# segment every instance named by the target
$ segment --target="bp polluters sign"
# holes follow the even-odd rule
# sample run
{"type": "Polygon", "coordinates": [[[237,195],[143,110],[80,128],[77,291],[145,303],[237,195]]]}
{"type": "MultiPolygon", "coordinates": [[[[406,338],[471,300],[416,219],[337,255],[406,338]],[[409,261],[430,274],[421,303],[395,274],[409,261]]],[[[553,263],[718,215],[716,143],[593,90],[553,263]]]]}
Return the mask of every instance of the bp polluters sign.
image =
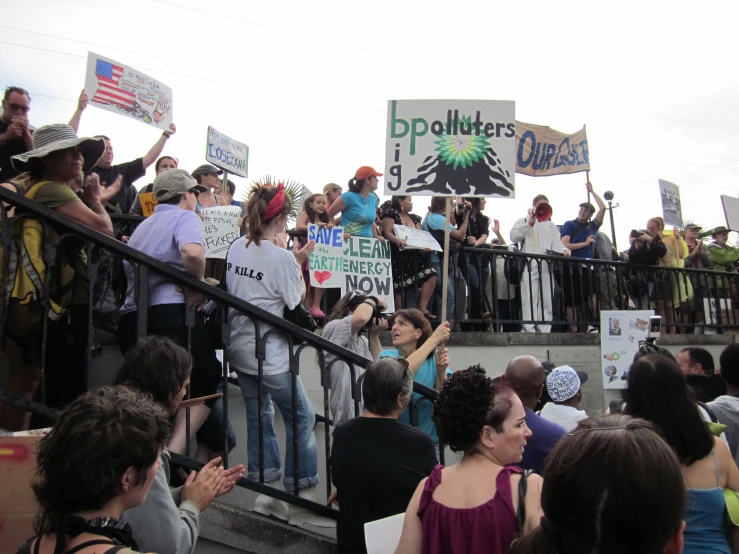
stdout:
{"type": "Polygon", "coordinates": [[[385,195],[409,194],[439,196],[450,195],[515,198],[516,145],[515,106],[514,101],[470,100],[394,100],[389,102],[386,143],[385,195]]]}

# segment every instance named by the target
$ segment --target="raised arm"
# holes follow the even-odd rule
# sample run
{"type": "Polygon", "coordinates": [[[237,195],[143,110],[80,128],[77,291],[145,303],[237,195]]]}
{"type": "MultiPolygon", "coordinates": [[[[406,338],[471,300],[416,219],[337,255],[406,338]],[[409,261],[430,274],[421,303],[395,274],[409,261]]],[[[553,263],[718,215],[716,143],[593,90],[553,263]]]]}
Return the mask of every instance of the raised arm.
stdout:
{"type": "Polygon", "coordinates": [[[598,211],[593,219],[598,221],[599,225],[603,224],[606,208],[605,204],[601,198],[594,190],[592,185],[589,181],[587,184],[586,182],[586,187],[595,200],[598,207],[598,211]]]}
{"type": "Polygon", "coordinates": [[[88,105],[89,99],[84,90],[84,88],[79,96],[77,108],[69,122],[69,126],[78,134],[79,127],[81,120],[82,114],[88,105]]]}
{"type": "Polygon", "coordinates": [[[156,143],[151,148],[143,158],[143,165],[145,169],[154,164],[161,154],[167,141],[176,131],[176,127],[174,123],[171,123],[168,131],[164,131],[156,143]]]}

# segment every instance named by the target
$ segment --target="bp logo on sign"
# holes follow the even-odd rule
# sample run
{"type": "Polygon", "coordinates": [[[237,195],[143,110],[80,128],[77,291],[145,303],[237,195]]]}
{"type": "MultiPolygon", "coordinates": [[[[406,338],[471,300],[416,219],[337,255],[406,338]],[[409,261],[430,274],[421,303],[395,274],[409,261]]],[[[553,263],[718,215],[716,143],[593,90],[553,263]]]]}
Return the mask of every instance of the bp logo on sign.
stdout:
{"type": "Polygon", "coordinates": [[[454,195],[514,198],[515,194],[515,103],[510,101],[470,100],[398,100],[389,102],[386,142],[386,161],[385,194],[454,195]]]}

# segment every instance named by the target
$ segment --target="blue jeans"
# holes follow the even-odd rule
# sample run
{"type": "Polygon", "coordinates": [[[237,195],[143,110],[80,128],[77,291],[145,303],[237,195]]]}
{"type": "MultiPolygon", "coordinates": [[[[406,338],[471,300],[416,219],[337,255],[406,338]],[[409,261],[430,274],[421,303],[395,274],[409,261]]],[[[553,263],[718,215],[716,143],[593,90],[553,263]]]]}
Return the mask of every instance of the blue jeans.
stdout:
{"type": "MultiPolygon", "coordinates": [[[[436,312],[437,321],[441,322],[441,303],[443,280],[442,264],[438,262],[432,262],[431,267],[437,272],[436,291],[437,300],[436,305],[437,307],[436,312]]],[[[449,277],[447,289],[447,320],[451,319],[453,315],[455,299],[454,288],[454,268],[452,268],[452,273],[449,277]]]]}
{"type": "MultiPolygon", "coordinates": [[[[292,375],[289,371],[274,375],[265,375],[262,380],[263,390],[262,400],[264,445],[264,479],[266,483],[276,481],[282,478],[285,490],[291,493],[294,489],[292,388],[292,375]],[[281,469],[281,459],[279,446],[274,427],[274,402],[280,410],[286,429],[286,454],[284,479],[281,469]]],[[[318,472],[317,446],[314,434],[315,414],[299,377],[297,377],[296,405],[298,462],[298,486],[301,489],[315,486],[319,483],[318,472]]],[[[259,481],[259,442],[258,377],[238,372],[238,379],[246,407],[247,427],[247,480],[259,481]]]]}

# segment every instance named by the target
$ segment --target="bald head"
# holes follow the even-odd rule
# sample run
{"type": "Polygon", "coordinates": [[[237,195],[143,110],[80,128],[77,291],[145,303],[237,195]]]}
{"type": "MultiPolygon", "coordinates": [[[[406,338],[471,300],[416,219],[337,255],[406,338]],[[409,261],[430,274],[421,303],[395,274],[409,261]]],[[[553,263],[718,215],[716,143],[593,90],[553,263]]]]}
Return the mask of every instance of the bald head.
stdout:
{"type": "Polygon", "coordinates": [[[503,380],[516,392],[525,406],[531,409],[535,407],[543,391],[545,372],[541,362],[532,356],[525,355],[519,356],[511,360],[506,369],[503,380]]]}

